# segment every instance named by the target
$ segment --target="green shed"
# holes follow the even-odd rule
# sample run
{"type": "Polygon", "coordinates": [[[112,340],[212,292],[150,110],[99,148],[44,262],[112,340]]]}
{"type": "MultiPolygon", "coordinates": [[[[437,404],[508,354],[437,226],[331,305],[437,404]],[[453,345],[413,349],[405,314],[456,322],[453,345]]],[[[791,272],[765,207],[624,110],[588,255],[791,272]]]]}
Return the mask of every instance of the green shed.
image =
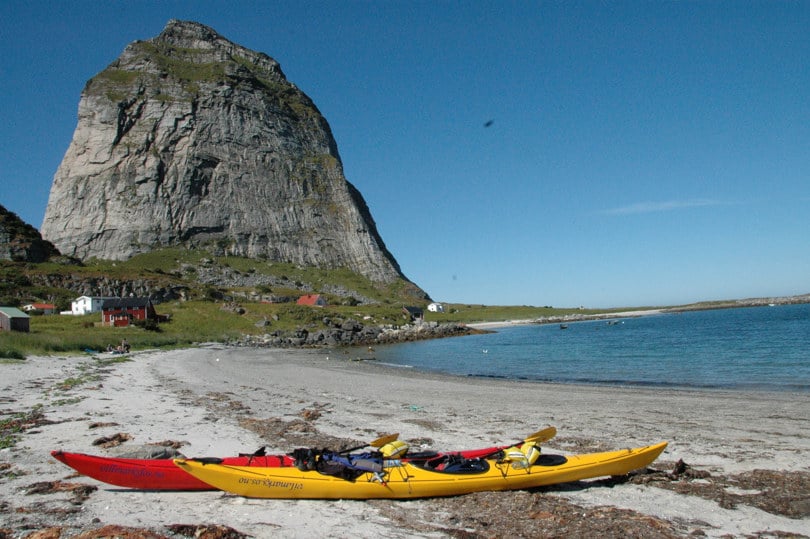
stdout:
{"type": "Polygon", "coordinates": [[[0,307],[0,331],[11,331],[30,332],[30,317],[22,311],[13,307],[0,307]]]}

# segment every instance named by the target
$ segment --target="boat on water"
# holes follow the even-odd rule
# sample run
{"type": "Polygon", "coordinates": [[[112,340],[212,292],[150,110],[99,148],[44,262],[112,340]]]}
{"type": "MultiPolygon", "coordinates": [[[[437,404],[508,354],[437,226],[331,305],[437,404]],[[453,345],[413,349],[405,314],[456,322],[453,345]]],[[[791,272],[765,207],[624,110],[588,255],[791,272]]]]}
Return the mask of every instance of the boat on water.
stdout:
{"type": "MultiPolygon", "coordinates": [[[[112,457],[54,450],[50,453],[53,457],[81,474],[105,483],[126,488],[148,490],[216,490],[214,486],[200,480],[176,466],[170,456],[159,458],[134,458],[112,457]]],[[[433,451],[412,452],[404,442],[398,440],[398,434],[391,434],[372,441],[366,445],[334,453],[351,459],[351,452],[368,447],[379,448],[381,456],[415,462],[425,462],[451,454],[462,458],[478,458],[490,456],[508,446],[498,446],[444,453],[433,451]]],[[[210,457],[194,459],[200,462],[233,466],[275,468],[296,466],[296,457],[289,454],[267,456],[263,447],[254,453],[224,458],[210,457]]],[[[524,444],[538,444],[549,440],[556,435],[556,427],[547,427],[528,436],[514,445],[518,448],[524,444]]]]}
{"type": "Polygon", "coordinates": [[[175,464],[184,471],[215,488],[234,494],[252,498],[302,499],[339,499],[416,498],[460,495],[474,492],[523,489],[607,476],[623,475],[651,464],[667,446],[667,441],[649,446],[606,452],[567,456],[541,454],[534,444],[525,444],[520,448],[509,448],[490,458],[467,458],[448,455],[423,462],[409,462],[398,459],[359,458],[345,463],[333,461],[328,455],[316,455],[313,466],[302,466],[300,459],[295,467],[264,467],[217,464],[191,459],[174,459],[175,464]]]}

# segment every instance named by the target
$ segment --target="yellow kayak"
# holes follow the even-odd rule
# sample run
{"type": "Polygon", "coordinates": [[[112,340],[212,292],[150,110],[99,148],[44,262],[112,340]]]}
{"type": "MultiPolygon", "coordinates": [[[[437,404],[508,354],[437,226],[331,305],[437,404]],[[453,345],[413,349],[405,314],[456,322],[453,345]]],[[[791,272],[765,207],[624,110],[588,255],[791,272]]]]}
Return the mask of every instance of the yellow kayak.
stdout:
{"type": "Polygon", "coordinates": [[[606,452],[569,456],[537,454],[532,462],[508,452],[503,452],[496,458],[464,459],[460,462],[441,461],[417,465],[394,459],[381,460],[378,466],[368,463],[367,472],[356,468],[353,474],[344,473],[334,475],[313,469],[302,470],[297,467],[256,467],[210,464],[189,459],[175,459],[175,464],[196,478],[218,489],[250,498],[306,499],[344,499],[411,498],[450,496],[482,491],[494,491],[530,488],[605,476],[622,475],[651,464],[667,446],[667,441],[650,446],[606,452]]]}

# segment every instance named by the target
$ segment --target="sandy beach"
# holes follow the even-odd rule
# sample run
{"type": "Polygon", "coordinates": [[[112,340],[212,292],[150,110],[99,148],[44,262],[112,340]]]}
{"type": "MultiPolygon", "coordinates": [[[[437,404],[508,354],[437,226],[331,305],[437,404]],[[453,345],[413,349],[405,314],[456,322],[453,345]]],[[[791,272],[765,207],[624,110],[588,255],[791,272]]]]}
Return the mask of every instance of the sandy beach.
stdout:
{"type": "MultiPolygon", "coordinates": [[[[151,530],[153,537],[237,537],[236,531],[254,537],[474,537],[529,536],[677,537],[690,536],[810,537],[810,394],[672,390],[575,386],[450,377],[382,366],[372,361],[349,361],[341,351],[235,348],[212,345],[189,350],[135,352],[126,363],[110,363],[111,356],[33,357],[23,362],[0,363],[0,422],[28,415],[14,445],[0,451],[0,537],[74,537],[125,536],[123,529],[151,530]],[[543,447],[543,452],[564,454],[638,446],[666,440],[671,444],[649,472],[623,480],[597,480],[522,492],[486,493],[437,500],[393,501],[318,501],[252,500],[217,492],[151,492],[126,490],[77,475],[49,455],[53,449],[109,455],[120,454],[151,443],[176,442],[186,456],[227,456],[265,446],[278,453],[301,447],[367,441],[395,431],[414,448],[459,449],[513,442],[550,424],[558,428],[558,436],[543,447]],[[117,434],[131,437],[108,449],[93,444],[102,438],[115,440],[117,434]],[[674,474],[679,459],[688,466],[674,474]],[[55,489],[34,489],[46,481],[55,489]]],[[[133,537],[151,536],[129,530],[133,537]]]]}
{"type": "Polygon", "coordinates": [[[467,326],[471,328],[483,330],[495,330],[499,328],[547,323],[574,322],[626,318],[632,318],[657,315],[666,312],[662,309],[648,309],[644,310],[625,311],[593,315],[573,314],[544,318],[526,319],[519,319],[499,321],[492,321],[468,323],[467,326]]]}

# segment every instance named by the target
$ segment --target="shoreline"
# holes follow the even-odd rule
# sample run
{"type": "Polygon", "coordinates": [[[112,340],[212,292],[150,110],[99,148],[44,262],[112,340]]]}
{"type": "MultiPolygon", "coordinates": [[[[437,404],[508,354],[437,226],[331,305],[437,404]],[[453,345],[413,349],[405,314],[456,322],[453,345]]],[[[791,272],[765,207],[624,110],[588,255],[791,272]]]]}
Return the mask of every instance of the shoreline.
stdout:
{"type": "Polygon", "coordinates": [[[662,314],[673,312],[666,309],[651,309],[649,310],[643,310],[627,311],[612,313],[603,313],[591,315],[579,314],[562,315],[545,318],[523,319],[517,320],[495,321],[469,323],[465,325],[471,328],[484,330],[515,326],[519,326],[539,324],[571,323],[596,320],[604,320],[622,318],[632,318],[662,314]]]}
{"type": "MultiPolygon", "coordinates": [[[[769,490],[737,487],[757,470],[773,470],[784,484],[809,476],[810,395],[776,392],[610,387],[462,377],[339,359],[335,351],[243,348],[212,345],[177,350],[136,352],[128,362],[114,364],[87,356],[31,358],[23,362],[0,364],[3,418],[39,408],[47,422],[21,433],[15,446],[0,450],[0,485],[0,529],[11,529],[17,538],[29,531],[58,525],[70,533],[113,525],[150,529],[165,534],[167,524],[218,523],[257,537],[307,537],[317,534],[338,537],[451,537],[454,529],[492,535],[522,534],[495,521],[481,528],[485,507],[525,503],[554,504],[556,516],[575,506],[578,515],[609,507],[616,520],[626,511],[670,530],[673,538],[699,531],[711,537],[779,531],[800,535],[810,529],[810,507],[798,518],[761,510],[754,499],[769,498],[769,490]],[[146,444],[172,440],[184,443],[179,450],[189,456],[225,456],[267,445],[272,452],[283,452],[329,439],[369,440],[395,431],[414,448],[451,449],[486,446],[516,440],[547,425],[557,426],[558,434],[542,451],[567,454],[645,445],[666,439],[671,444],[653,468],[668,471],[679,459],[708,476],[672,484],[631,482],[604,488],[600,482],[582,482],[534,492],[507,492],[401,502],[251,500],[216,492],[172,493],[129,491],[73,475],[71,470],[49,456],[52,449],[110,455],[146,444]],[[25,487],[42,480],[96,486],[78,507],[65,492],[26,496],[25,487]],[[93,441],[118,433],[133,436],[117,448],[101,449],[93,441]],[[735,507],[699,493],[723,483],[720,494],[740,498],[735,507]],[[403,522],[396,516],[404,510],[425,517],[403,522]],[[456,519],[442,520],[433,512],[439,507],[456,519]],[[63,512],[51,518],[45,510],[63,512]],[[68,379],[85,381],[67,386],[68,379]]],[[[549,526],[544,533],[560,535],[572,522],[557,522],[550,516],[528,520],[520,525],[549,526]]]]}
{"type": "Polygon", "coordinates": [[[786,296],[728,301],[710,302],[686,305],[594,314],[593,315],[579,314],[562,315],[542,318],[476,322],[465,324],[469,327],[482,330],[521,325],[546,324],[612,319],[630,317],[630,318],[664,314],[676,314],[686,312],[781,306],[788,305],[798,305],[810,303],[810,294],[794,296],[786,296]]]}

